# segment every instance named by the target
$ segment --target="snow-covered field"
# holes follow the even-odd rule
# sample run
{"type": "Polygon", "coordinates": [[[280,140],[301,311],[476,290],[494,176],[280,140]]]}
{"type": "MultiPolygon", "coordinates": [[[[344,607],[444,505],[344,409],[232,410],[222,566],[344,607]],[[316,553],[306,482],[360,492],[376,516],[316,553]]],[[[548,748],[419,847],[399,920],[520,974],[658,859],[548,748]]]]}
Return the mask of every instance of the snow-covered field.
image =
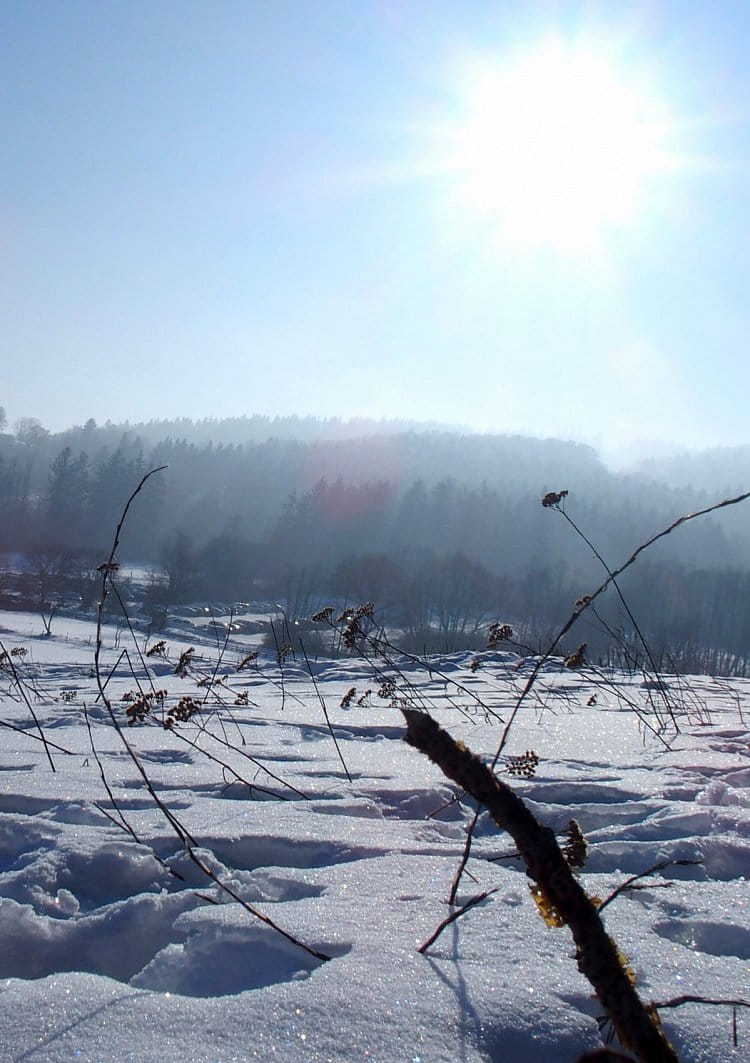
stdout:
{"type": "MultiPolygon", "coordinates": [[[[236,671],[251,641],[230,645],[217,666],[217,644],[206,630],[167,636],[166,654],[141,661],[130,637],[106,627],[102,671],[122,724],[139,691],[166,690],[144,722],[124,731],[159,798],[196,843],[198,856],[228,888],[328,961],[318,958],[262,923],[192,864],[101,704],[92,670],[95,628],[89,621],[56,618],[50,639],[34,615],[0,612],[0,642],[9,655],[0,669],[0,1039],[7,1061],[312,1060],[424,1063],[491,1060],[566,1063],[603,1042],[596,1021],[601,1009],[575,964],[569,930],[548,928],[537,913],[511,842],[482,817],[458,901],[495,891],[448,927],[425,955],[416,951],[451,910],[446,903],[473,809],[425,758],[402,742],[402,715],[378,691],[387,678],[477,753],[493,756],[502,726],[477,701],[506,719],[529,668],[507,653],[486,653],[475,671],[469,654],[431,660],[441,675],[406,660],[376,676],[362,660],[313,661],[314,681],[299,655],[280,668],[268,654],[236,671]],[[165,731],[160,720],[184,695],[204,702],[200,714],[165,731]],[[173,673],[181,652],[196,648],[183,678],[173,673]],[[37,713],[54,769],[30,715],[37,713]],[[349,708],[339,703],[355,687],[349,708]]],[[[610,932],[634,969],[643,999],[664,1001],[690,993],[718,999],[750,996],[750,711],[747,682],[668,678],[667,694],[680,726],[657,737],[651,728],[667,706],[639,677],[570,672],[551,661],[521,712],[506,752],[533,750],[542,758],[534,779],[508,779],[541,820],[562,832],[575,816],[590,845],[581,879],[589,893],[605,898],[624,880],[665,860],[687,860],[636,882],[602,913],[610,932]]],[[[681,1060],[704,1063],[750,1059],[750,1011],[690,1004],[660,1013],[681,1060]]]]}

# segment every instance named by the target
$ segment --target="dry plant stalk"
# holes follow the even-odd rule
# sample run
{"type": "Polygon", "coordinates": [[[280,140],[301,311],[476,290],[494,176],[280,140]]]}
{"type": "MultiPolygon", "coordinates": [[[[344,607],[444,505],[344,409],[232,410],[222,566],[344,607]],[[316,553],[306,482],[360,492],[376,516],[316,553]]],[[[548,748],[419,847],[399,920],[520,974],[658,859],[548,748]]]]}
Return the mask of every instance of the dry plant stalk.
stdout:
{"type": "Polygon", "coordinates": [[[615,944],[607,934],[597,910],[575,877],[558,844],[553,830],[540,824],[521,799],[472,753],[460,745],[425,712],[401,708],[407,724],[405,741],[425,754],[452,780],[488,809],[497,824],[511,835],[526,866],[527,874],[547,903],[570,928],[576,944],[576,956],[579,969],[592,985],[621,1042],[631,1050],[642,1063],[678,1063],[678,1058],[661,1029],[655,1009],[644,1004],[637,994],[615,944]]]}
{"type": "MultiPolygon", "coordinates": [[[[20,648],[12,649],[9,653],[0,640],[0,659],[3,667],[7,667],[12,675],[15,687],[26,705],[38,732],[38,736],[42,743],[52,772],[57,772],[50,750],[53,745],[47,738],[40,720],[27,693],[26,686],[17,670],[14,658],[19,656],[22,660],[26,653],[25,649],[22,654],[16,651],[20,648]]],[[[59,749],[62,747],[54,747],[59,749]]]]}
{"type": "MultiPolygon", "coordinates": [[[[750,499],[750,492],[745,492],[737,496],[723,500],[695,512],[683,515],[639,545],[625,562],[615,569],[610,569],[601,558],[607,572],[607,579],[592,592],[578,599],[570,616],[555,636],[543,654],[538,657],[523,687],[515,701],[513,708],[505,724],[492,764],[494,770],[503,753],[516,720],[524,703],[530,695],[543,668],[559,644],[586,610],[593,607],[595,600],[613,583],[616,587],[618,577],[636,562],[641,554],[659,540],[667,536],[684,524],[724,508],[730,507],[750,499]]],[[[463,852],[451,889],[450,902],[454,902],[470,854],[473,837],[481,810],[480,805],[469,826],[463,852]]],[[[567,491],[548,493],[542,500],[542,506],[546,508],[558,507],[560,502],[568,495],[567,491]]],[[[659,730],[648,724],[643,714],[639,713],[639,720],[648,726],[665,747],[670,747],[659,730]]],[[[497,624],[490,629],[490,639],[497,624]]]]}
{"type": "MultiPolygon", "coordinates": [[[[116,591],[112,579],[120,567],[115,557],[120,541],[120,537],[130,507],[148,480],[167,466],[163,466],[151,470],[145,474],[126,502],[116,529],[109,559],[96,569],[101,575],[101,589],[98,607],[94,660],[94,671],[100,698],[116,733],[128,756],[142,779],[150,798],[166,820],[183,847],[187,857],[197,867],[225,894],[238,903],[250,914],[299,948],[323,962],[328,961],[331,957],[304,943],[242,897],[230,884],[219,878],[214,870],[199,854],[196,840],[158,794],[140,758],[129,741],[116,715],[111,701],[107,693],[101,670],[101,658],[103,646],[103,619],[105,603],[110,591],[116,591]]],[[[193,648],[182,655],[179,662],[186,664],[192,660],[193,648]]]]}

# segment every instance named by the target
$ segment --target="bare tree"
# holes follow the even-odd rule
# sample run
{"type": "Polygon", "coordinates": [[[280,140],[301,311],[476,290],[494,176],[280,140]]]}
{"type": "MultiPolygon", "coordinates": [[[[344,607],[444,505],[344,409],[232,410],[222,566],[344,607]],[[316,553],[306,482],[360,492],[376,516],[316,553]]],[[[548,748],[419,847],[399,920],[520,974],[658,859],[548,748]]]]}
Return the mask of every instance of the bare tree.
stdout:
{"type": "Polygon", "coordinates": [[[31,417],[22,417],[15,422],[14,427],[17,440],[21,443],[29,445],[35,445],[45,440],[50,434],[48,430],[42,426],[41,422],[37,418],[31,417]]]}

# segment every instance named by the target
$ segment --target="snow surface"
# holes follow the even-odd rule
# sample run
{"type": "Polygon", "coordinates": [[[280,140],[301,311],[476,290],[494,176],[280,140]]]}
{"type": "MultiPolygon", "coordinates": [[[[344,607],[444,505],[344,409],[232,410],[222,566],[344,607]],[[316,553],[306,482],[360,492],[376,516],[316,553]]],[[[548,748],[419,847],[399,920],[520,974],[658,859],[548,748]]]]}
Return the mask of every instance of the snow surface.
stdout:
{"type": "MultiPolygon", "coordinates": [[[[449,926],[424,956],[416,950],[451,911],[447,900],[474,808],[425,758],[402,742],[402,715],[377,692],[384,678],[395,678],[398,694],[425,708],[477,753],[492,757],[506,718],[530,667],[509,654],[486,653],[474,672],[470,653],[431,659],[432,672],[405,658],[378,674],[363,660],[313,661],[311,676],[299,654],[281,669],[267,654],[239,673],[235,668],[254,641],[235,639],[223,653],[206,628],[167,636],[167,656],[139,660],[136,644],[122,628],[106,627],[102,669],[119,718],[126,723],[127,691],[167,689],[166,710],[185,694],[206,700],[200,716],[165,731],[158,705],[145,723],[124,730],[159,797],[196,841],[199,856],[229,888],[329,961],[319,960],[249,914],[195,866],[152,797],[99,699],[92,669],[95,627],[91,622],[57,617],[47,639],[36,615],[0,612],[0,650],[27,649],[11,658],[50,744],[54,773],[8,663],[0,671],[0,1038],[3,1059],[18,1061],[313,1060],[424,1063],[496,1060],[563,1063],[602,1043],[592,989],[577,971],[569,929],[549,929],[538,915],[511,842],[482,816],[458,902],[489,889],[496,891],[449,926]],[[186,677],[174,675],[174,662],[189,645],[197,649],[186,677]],[[348,709],[339,702],[353,686],[357,693],[348,709]],[[342,756],[327,729],[323,700],[342,756]]],[[[750,713],[747,682],[668,677],[666,694],[680,730],[676,734],[660,692],[637,675],[572,673],[551,662],[514,725],[507,753],[533,749],[542,759],[533,779],[508,779],[541,820],[562,832],[575,816],[590,845],[582,880],[589,893],[606,898],[619,883],[663,860],[699,861],[652,874],[607,907],[604,921],[634,970],[644,1000],[666,1000],[689,992],[711,997],[747,997],[750,983],[750,713]]],[[[731,1008],[691,1005],[662,1011],[662,1023],[682,1060],[701,1063],[750,1059],[750,1013],[738,1008],[733,1045],[731,1008]]]]}

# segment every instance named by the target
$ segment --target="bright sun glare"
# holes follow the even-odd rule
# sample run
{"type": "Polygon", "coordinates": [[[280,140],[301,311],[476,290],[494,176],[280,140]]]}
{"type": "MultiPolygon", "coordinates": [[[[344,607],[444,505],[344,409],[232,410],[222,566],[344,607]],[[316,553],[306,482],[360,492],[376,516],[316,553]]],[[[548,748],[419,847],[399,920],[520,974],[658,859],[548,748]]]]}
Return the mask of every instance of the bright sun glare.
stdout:
{"type": "Polygon", "coordinates": [[[671,123],[662,100],[641,85],[636,75],[627,76],[619,71],[616,63],[601,51],[554,38],[504,64],[474,63],[464,78],[456,119],[439,133],[440,171],[447,177],[455,201],[452,209],[465,212],[493,230],[502,241],[526,248],[551,247],[563,253],[586,250],[601,245],[610,231],[635,221],[647,197],[649,182],[668,167],[667,138],[671,123]]]}

